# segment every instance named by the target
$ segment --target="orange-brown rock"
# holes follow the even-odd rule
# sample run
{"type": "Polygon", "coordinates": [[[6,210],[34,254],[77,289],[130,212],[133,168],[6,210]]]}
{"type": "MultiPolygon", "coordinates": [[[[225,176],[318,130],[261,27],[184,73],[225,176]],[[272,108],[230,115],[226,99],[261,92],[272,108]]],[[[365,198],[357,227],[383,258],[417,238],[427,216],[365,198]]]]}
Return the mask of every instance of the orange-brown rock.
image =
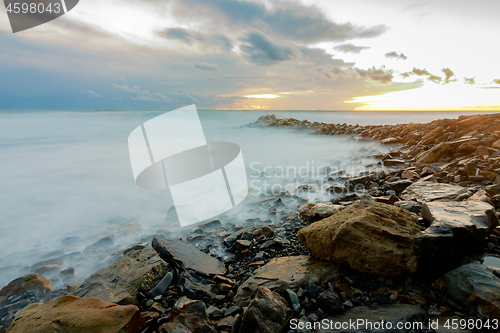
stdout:
{"type": "Polygon", "coordinates": [[[424,151],[417,155],[416,159],[418,164],[428,164],[438,162],[442,156],[448,154],[450,147],[447,142],[443,142],[426,151],[424,151]]]}
{"type": "Polygon", "coordinates": [[[430,143],[431,143],[442,134],[443,134],[444,130],[445,129],[441,126],[439,126],[435,128],[430,132],[428,133],[421,139],[420,144],[426,145],[430,143]]]}
{"type": "Polygon", "coordinates": [[[491,147],[496,149],[500,149],[500,140],[496,140],[498,141],[493,142],[491,146],[491,147]]]}
{"type": "Polygon", "coordinates": [[[94,333],[133,333],[140,332],[146,325],[138,307],[134,305],[121,306],[116,304],[105,302],[97,298],[88,297],[83,298],[67,295],[45,303],[39,303],[31,304],[21,311],[7,331],[9,333],[49,333],[60,332],[83,333],[93,332],[94,333]]]}
{"type": "Polygon", "coordinates": [[[418,258],[413,250],[413,236],[424,229],[417,222],[418,218],[416,214],[407,211],[401,208],[368,200],[362,200],[327,218],[312,224],[298,231],[298,238],[313,256],[331,262],[345,261],[353,268],[359,271],[381,275],[393,275],[416,271],[418,258]]]}
{"type": "Polygon", "coordinates": [[[53,291],[53,286],[52,282],[42,276],[38,274],[27,274],[12,281],[6,286],[0,290],[0,305],[6,302],[7,299],[11,296],[24,293],[29,290],[34,289],[40,290],[43,293],[48,293],[53,291]]]}

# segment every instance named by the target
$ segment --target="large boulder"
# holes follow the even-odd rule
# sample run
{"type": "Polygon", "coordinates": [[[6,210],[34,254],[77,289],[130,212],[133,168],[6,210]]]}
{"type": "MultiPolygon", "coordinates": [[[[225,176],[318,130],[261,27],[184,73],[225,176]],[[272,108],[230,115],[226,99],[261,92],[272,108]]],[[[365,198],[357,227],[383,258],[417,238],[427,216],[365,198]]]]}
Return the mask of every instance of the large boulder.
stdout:
{"type": "Polygon", "coordinates": [[[7,331],[9,333],[49,333],[60,332],[83,333],[93,332],[94,333],[130,333],[141,332],[146,325],[138,307],[134,305],[123,306],[105,302],[97,298],[80,298],[70,295],[66,295],[45,303],[36,303],[28,306],[20,312],[7,331]]]}
{"type": "Polygon", "coordinates": [[[299,256],[290,256],[271,259],[266,265],[255,270],[254,274],[249,278],[240,286],[234,299],[234,303],[241,307],[247,306],[254,291],[260,286],[264,286],[276,291],[284,291],[288,289],[295,289],[306,286],[310,283],[317,283],[323,280],[326,276],[338,274],[338,268],[333,264],[320,261],[305,255],[299,256]]]}
{"type": "Polygon", "coordinates": [[[422,207],[422,217],[431,223],[429,227],[415,236],[414,243],[416,247],[421,253],[421,260],[423,264],[442,268],[443,269],[450,269],[461,263],[461,259],[464,254],[470,254],[479,251],[484,244],[488,235],[493,231],[498,224],[498,219],[493,208],[487,203],[481,201],[447,202],[441,202],[435,201],[424,203],[422,207]]]}
{"type": "Polygon", "coordinates": [[[79,297],[96,297],[108,302],[120,304],[138,304],[137,294],[141,291],[145,293],[157,285],[167,272],[168,265],[161,259],[153,249],[143,249],[129,252],[116,262],[111,265],[100,270],[93,274],[82,283],[74,294],[79,297]]]}
{"type": "Polygon", "coordinates": [[[301,217],[305,218],[318,219],[322,219],[330,216],[334,214],[344,208],[340,205],[335,205],[328,203],[307,203],[299,207],[298,211],[301,217]]]}
{"type": "Polygon", "coordinates": [[[53,285],[51,281],[38,274],[28,274],[11,281],[8,285],[4,287],[0,290],[0,306],[4,304],[10,296],[22,294],[30,290],[35,289],[40,291],[43,293],[49,293],[53,291],[53,285]]]}
{"type": "Polygon", "coordinates": [[[494,275],[494,268],[475,263],[460,266],[460,267],[445,274],[435,285],[442,286],[444,285],[448,294],[468,308],[479,313],[481,315],[491,318],[500,318],[500,279],[494,275]]]}
{"type": "Polygon", "coordinates": [[[269,333],[282,332],[292,315],[292,311],[287,306],[286,302],[277,294],[265,287],[258,287],[255,291],[252,300],[249,305],[247,310],[243,314],[240,327],[236,332],[243,333],[254,333],[252,332],[269,333]]]}
{"type": "Polygon", "coordinates": [[[404,190],[401,196],[406,200],[416,199],[420,202],[441,201],[450,201],[467,192],[467,190],[461,186],[441,183],[437,183],[428,181],[420,181],[411,185],[404,190]]]}
{"type": "Polygon", "coordinates": [[[418,259],[413,250],[413,236],[424,229],[418,224],[418,216],[401,208],[390,205],[368,200],[362,200],[351,205],[330,217],[314,223],[298,231],[298,238],[313,256],[331,262],[345,261],[354,269],[364,272],[382,275],[394,275],[408,272],[412,273],[416,271],[418,259]]]}

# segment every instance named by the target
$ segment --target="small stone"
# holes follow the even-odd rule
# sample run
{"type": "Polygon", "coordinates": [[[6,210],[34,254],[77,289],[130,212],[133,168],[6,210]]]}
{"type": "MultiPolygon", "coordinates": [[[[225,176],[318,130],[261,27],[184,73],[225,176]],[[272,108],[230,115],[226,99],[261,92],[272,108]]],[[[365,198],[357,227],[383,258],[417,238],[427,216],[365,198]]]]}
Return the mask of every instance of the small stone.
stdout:
{"type": "Polygon", "coordinates": [[[228,284],[224,283],[220,283],[218,285],[217,283],[217,288],[221,294],[227,294],[232,288],[232,286],[228,284]]]}
{"type": "Polygon", "coordinates": [[[342,302],[340,298],[334,291],[329,290],[322,292],[318,297],[318,301],[319,303],[333,312],[337,312],[342,310],[342,302]]]}
{"type": "Polygon", "coordinates": [[[223,314],[223,312],[218,308],[212,305],[211,305],[207,308],[206,312],[208,316],[212,318],[213,317],[222,316],[223,314]]]}
{"type": "Polygon", "coordinates": [[[170,285],[173,279],[173,274],[169,271],[162,279],[153,289],[148,292],[148,296],[155,298],[155,297],[163,294],[167,289],[170,285]]]}
{"type": "Polygon", "coordinates": [[[288,298],[288,299],[290,302],[295,313],[299,313],[301,309],[300,303],[299,299],[297,295],[293,290],[289,289],[286,290],[288,298]]]}
{"type": "Polygon", "coordinates": [[[151,307],[153,305],[154,301],[153,299],[149,299],[146,303],[146,307],[151,307]]]}
{"type": "Polygon", "coordinates": [[[242,309],[240,307],[236,306],[232,306],[224,312],[224,317],[233,316],[242,312],[242,309]]]}

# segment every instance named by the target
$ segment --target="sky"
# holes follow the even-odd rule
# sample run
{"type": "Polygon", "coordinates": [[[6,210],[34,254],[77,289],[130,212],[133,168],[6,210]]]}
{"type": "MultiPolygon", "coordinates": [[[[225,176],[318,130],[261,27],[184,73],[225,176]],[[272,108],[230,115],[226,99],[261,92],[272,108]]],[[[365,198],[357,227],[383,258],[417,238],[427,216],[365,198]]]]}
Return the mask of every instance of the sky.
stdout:
{"type": "Polygon", "coordinates": [[[5,8],[0,3],[0,109],[173,109],[194,103],[199,109],[250,110],[500,110],[500,68],[498,58],[500,51],[500,0],[465,0],[345,0],[339,1],[323,0],[280,1],[260,0],[105,0],[82,0],[72,11],[46,24],[13,34],[5,8]]]}

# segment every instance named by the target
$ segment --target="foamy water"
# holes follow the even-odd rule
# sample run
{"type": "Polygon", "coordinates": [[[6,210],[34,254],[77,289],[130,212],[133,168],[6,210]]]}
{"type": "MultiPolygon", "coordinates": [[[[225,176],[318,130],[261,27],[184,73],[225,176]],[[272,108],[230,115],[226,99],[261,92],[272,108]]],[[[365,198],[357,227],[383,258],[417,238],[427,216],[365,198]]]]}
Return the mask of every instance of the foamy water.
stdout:
{"type": "MultiPolygon", "coordinates": [[[[107,227],[137,219],[147,231],[167,226],[165,219],[172,202],[167,191],[142,189],[136,186],[132,175],[127,144],[128,136],[133,129],[148,120],[163,113],[159,111],[126,111],[120,112],[68,111],[0,111],[0,267],[15,265],[30,265],[42,259],[47,252],[57,250],[65,237],[92,235],[107,227]]],[[[320,178],[319,171],[324,166],[342,167],[357,166],[361,168],[370,162],[367,156],[390,149],[375,142],[357,141],[348,136],[314,136],[299,130],[241,127],[270,112],[242,111],[199,111],[200,116],[207,141],[226,141],[238,144],[241,148],[247,169],[249,185],[260,191],[277,184],[281,186],[311,183],[320,178]]],[[[428,121],[445,117],[456,118],[460,113],[336,112],[274,112],[278,118],[289,117],[334,123],[361,124],[390,124],[428,121]]],[[[0,286],[7,283],[14,277],[0,269],[0,286]]]]}

